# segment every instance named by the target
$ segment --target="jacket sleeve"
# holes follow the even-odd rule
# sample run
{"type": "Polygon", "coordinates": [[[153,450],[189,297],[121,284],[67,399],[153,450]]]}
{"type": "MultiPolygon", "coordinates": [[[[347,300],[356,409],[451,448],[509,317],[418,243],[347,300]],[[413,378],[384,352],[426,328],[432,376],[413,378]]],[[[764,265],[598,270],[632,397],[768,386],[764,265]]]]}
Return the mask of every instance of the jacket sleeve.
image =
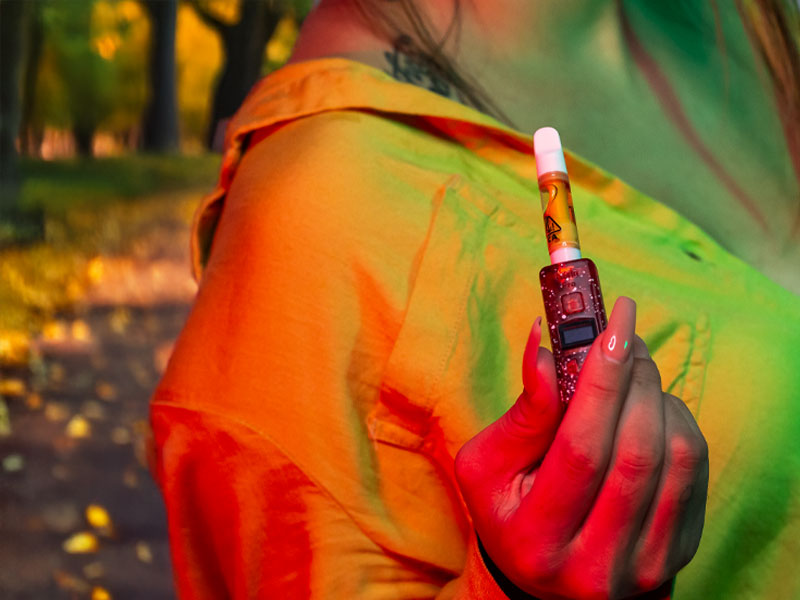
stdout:
{"type": "Polygon", "coordinates": [[[333,114],[324,116],[322,125],[290,124],[246,152],[227,197],[196,301],[150,406],[156,453],[156,476],[165,499],[176,584],[180,598],[505,598],[479,558],[467,513],[453,484],[428,455],[372,440],[366,422],[379,394],[382,371],[402,323],[410,276],[426,230],[411,221],[428,210],[427,198],[416,205],[409,189],[397,189],[409,203],[395,210],[384,187],[382,206],[375,206],[381,183],[372,171],[361,168],[358,144],[333,114]],[[387,229],[395,232],[391,248],[379,237],[387,229]]]}

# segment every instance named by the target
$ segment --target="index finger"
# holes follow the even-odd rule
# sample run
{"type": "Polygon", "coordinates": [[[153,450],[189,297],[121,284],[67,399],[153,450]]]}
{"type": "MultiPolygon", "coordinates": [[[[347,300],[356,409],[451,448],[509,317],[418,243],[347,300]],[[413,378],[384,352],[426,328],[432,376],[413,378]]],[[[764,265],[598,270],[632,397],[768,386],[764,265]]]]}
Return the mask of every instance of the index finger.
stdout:
{"type": "Polygon", "coordinates": [[[534,521],[531,525],[540,541],[567,543],[577,531],[591,507],[608,465],[613,448],[617,424],[628,392],[632,367],[631,351],[634,339],[636,304],[631,298],[619,297],[614,305],[607,329],[596,338],[583,365],[574,394],[552,444],[539,469],[530,492],[523,500],[523,505],[528,505],[521,512],[534,521]]]}

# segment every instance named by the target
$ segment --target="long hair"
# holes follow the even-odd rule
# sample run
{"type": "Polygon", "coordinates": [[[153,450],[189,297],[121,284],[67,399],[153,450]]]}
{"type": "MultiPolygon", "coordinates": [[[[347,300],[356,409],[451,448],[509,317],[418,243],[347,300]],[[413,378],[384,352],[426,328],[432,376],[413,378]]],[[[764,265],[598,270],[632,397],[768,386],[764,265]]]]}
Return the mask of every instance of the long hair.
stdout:
{"type": "MultiPolygon", "coordinates": [[[[797,180],[800,182],[800,52],[798,48],[800,35],[800,10],[796,0],[736,0],[736,7],[750,43],[766,69],[797,180]]],[[[514,128],[514,124],[492,100],[481,84],[442,50],[453,31],[458,36],[461,24],[461,0],[453,0],[454,15],[442,40],[435,40],[429,24],[414,0],[352,0],[364,21],[378,35],[390,41],[400,34],[414,33],[410,42],[425,54],[428,67],[455,87],[459,95],[475,108],[514,128]]],[[[709,0],[714,13],[717,43],[722,55],[726,56],[725,44],[716,0],[709,0]]],[[[794,234],[800,223],[799,217],[793,229],[794,234]]]]}

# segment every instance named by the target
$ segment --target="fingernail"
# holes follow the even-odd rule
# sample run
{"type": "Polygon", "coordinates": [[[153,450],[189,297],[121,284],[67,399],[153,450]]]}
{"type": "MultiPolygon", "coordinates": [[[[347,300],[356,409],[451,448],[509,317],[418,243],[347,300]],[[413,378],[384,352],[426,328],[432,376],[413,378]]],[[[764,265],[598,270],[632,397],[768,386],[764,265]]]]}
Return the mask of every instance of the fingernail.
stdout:
{"type": "Polygon", "coordinates": [[[626,361],[632,349],[636,316],[636,304],[632,299],[622,296],[616,301],[609,319],[608,326],[603,335],[603,349],[605,354],[611,361],[621,363],[626,361]]]}
{"type": "Polygon", "coordinates": [[[541,317],[538,316],[531,328],[524,352],[523,358],[522,375],[524,388],[531,394],[535,389],[537,381],[537,360],[538,352],[541,336],[541,317]]]}

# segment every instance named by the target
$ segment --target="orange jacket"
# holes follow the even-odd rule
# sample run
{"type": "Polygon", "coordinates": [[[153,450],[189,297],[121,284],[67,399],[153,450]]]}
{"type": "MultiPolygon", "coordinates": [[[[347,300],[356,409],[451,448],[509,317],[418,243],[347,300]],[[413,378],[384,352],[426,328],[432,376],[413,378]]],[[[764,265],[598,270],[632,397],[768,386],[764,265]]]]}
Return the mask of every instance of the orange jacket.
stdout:
{"type": "MultiPolygon", "coordinates": [[[[176,581],[181,598],[397,598],[502,597],[475,552],[471,525],[452,476],[453,457],[462,444],[508,408],[521,391],[521,356],[531,323],[543,312],[537,272],[548,260],[530,138],[474,110],[346,59],[323,59],[284,67],[258,84],[228,128],[220,182],[196,212],[193,245],[199,294],[151,405],[159,481],[166,501],[176,581]]],[[[711,470],[706,529],[696,558],[677,577],[676,599],[800,598],[800,582],[793,563],[800,547],[800,300],[724,250],[690,221],[567,150],[566,156],[583,250],[598,266],[607,308],[622,294],[638,301],[638,330],[660,369],[663,388],[685,400],[709,441],[711,470]]]]}

